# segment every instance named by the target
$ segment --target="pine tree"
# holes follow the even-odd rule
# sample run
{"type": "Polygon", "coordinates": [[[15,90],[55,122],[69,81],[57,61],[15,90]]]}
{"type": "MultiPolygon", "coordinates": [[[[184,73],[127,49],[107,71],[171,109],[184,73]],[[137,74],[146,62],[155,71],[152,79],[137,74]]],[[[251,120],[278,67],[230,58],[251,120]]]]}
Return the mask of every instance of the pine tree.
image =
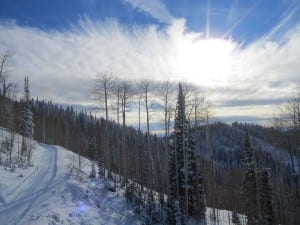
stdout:
{"type": "Polygon", "coordinates": [[[144,215],[143,213],[144,220],[144,224],[146,225],[150,225],[159,223],[161,219],[159,213],[159,212],[156,207],[154,198],[153,193],[149,192],[144,206],[144,215]]]}
{"type": "Polygon", "coordinates": [[[181,212],[180,205],[178,200],[175,200],[173,204],[174,204],[172,221],[173,221],[175,222],[171,224],[180,225],[186,224],[182,221],[184,221],[183,217],[184,217],[181,212]]]}
{"type": "Polygon", "coordinates": [[[233,211],[232,218],[232,223],[235,225],[241,225],[241,223],[238,215],[236,211],[233,211]]]}
{"type": "Polygon", "coordinates": [[[187,144],[187,128],[186,124],[187,124],[185,113],[185,101],[183,93],[181,84],[179,84],[179,91],[177,103],[176,112],[174,131],[174,135],[172,140],[173,142],[170,150],[169,163],[169,198],[168,198],[171,210],[171,224],[176,224],[174,219],[175,217],[174,213],[180,211],[180,214],[186,210],[185,199],[186,193],[185,180],[185,176],[186,172],[184,163],[185,157],[184,153],[186,152],[187,144]],[[175,203],[178,204],[179,209],[178,207],[175,211],[175,203]]]}
{"type": "Polygon", "coordinates": [[[24,95],[22,100],[23,106],[23,108],[21,112],[20,125],[20,132],[23,137],[22,140],[22,145],[21,149],[22,149],[21,153],[21,157],[24,157],[24,154],[26,154],[26,160],[29,165],[32,156],[32,152],[31,141],[33,137],[34,129],[33,115],[31,107],[31,103],[29,85],[29,81],[28,77],[25,77],[24,86],[24,95]]]}
{"type": "Polygon", "coordinates": [[[178,96],[177,109],[175,121],[175,148],[177,159],[176,158],[177,166],[177,177],[178,198],[180,206],[182,211],[187,214],[187,207],[186,196],[187,186],[186,182],[187,176],[187,162],[187,152],[188,142],[187,131],[188,127],[185,112],[185,100],[181,84],[179,84],[179,92],[178,96]]]}
{"type": "Polygon", "coordinates": [[[242,161],[243,167],[243,176],[241,196],[243,200],[244,210],[245,210],[245,214],[247,217],[247,225],[257,225],[258,223],[258,190],[257,183],[256,166],[256,162],[253,149],[250,142],[250,138],[248,134],[247,134],[246,138],[245,143],[242,161]]]}
{"type": "Polygon", "coordinates": [[[133,199],[134,211],[135,213],[140,214],[142,212],[143,204],[143,200],[141,190],[136,183],[134,186],[134,194],[133,199]]]}
{"type": "Polygon", "coordinates": [[[273,197],[272,196],[272,187],[270,183],[270,178],[269,173],[267,169],[263,169],[260,174],[259,181],[259,190],[260,210],[260,214],[261,218],[260,225],[270,225],[274,224],[273,210],[272,201],[273,197]]]}
{"type": "Polygon", "coordinates": [[[125,197],[127,201],[128,202],[132,204],[134,201],[134,182],[128,182],[130,183],[126,186],[125,191],[125,197]]]}
{"type": "Polygon", "coordinates": [[[104,179],[105,177],[105,169],[104,164],[102,160],[102,159],[101,155],[98,159],[98,171],[99,177],[100,179],[104,179]]]}
{"type": "Polygon", "coordinates": [[[96,176],[96,171],[95,166],[96,165],[92,164],[92,169],[90,174],[90,178],[95,178],[96,176]]]}
{"type": "Polygon", "coordinates": [[[194,216],[199,222],[199,224],[204,225],[206,224],[206,199],[204,191],[203,176],[201,172],[199,160],[196,160],[196,167],[195,174],[195,178],[193,181],[193,192],[194,192],[192,196],[193,200],[192,203],[193,214],[190,215],[194,216]]]}
{"type": "Polygon", "coordinates": [[[195,145],[194,136],[189,131],[189,149],[188,153],[189,157],[188,158],[189,166],[188,177],[189,175],[188,181],[189,179],[189,215],[193,216],[195,218],[199,221],[201,225],[206,224],[206,219],[205,215],[206,209],[206,203],[204,189],[203,181],[203,177],[201,172],[200,165],[199,161],[200,161],[199,157],[196,157],[196,149],[195,145]]]}
{"type": "Polygon", "coordinates": [[[179,84],[179,90],[176,111],[173,141],[171,146],[169,158],[169,194],[168,198],[170,207],[171,209],[170,224],[178,224],[175,219],[176,217],[175,213],[183,215],[181,223],[185,223],[185,218],[189,216],[189,215],[200,220],[202,224],[206,224],[205,219],[205,209],[206,211],[205,198],[203,184],[203,180],[201,175],[200,168],[197,164],[196,156],[195,152],[196,150],[194,138],[192,130],[189,125],[185,113],[185,99],[181,84],[179,84]]]}

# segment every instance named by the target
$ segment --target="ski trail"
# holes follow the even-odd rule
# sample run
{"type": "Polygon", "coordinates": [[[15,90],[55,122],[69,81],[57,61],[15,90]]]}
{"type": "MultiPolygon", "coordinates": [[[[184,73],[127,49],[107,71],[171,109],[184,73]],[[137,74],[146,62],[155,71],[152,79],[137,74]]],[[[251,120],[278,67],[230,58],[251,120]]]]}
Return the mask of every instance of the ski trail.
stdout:
{"type": "Polygon", "coordinates": [[[55,180],[57,173],[57,150],[55,146],[41,145],[45,148],[45,153],[42,159],[42,162],[39,163],[39,168],[37,172],[31,174],[31,178],[20,185],[27,186],[24,191],[15,196],[14,196],[13,200],[7,202],[0,206],[0,223],[4,225],[14,225],[21,224],[21,222],[29,212],[39,201],[41,199],[48,194],[50,190],[56,187],[66,179],[61,179],[55,180]]]}

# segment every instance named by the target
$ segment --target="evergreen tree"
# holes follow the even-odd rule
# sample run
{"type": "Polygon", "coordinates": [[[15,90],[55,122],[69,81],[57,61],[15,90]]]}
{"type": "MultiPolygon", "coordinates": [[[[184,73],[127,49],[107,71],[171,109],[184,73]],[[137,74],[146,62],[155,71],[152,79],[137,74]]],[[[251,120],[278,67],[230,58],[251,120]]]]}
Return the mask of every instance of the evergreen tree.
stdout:
{"type": "Polygon", "coordinates": [[[204,225],[206,224],[206,199],[204,191],[203,176],[201,172],[199,160],[196,160],[195,177],[192,184],[193,189],[193,193],[191,197],[192,199],[191,205],[192,203],[191,209],[193,210],[191,214],[193,216],[199,221],[199,224],[204,225]]]}
{"type": "Polygon", "coordinates": [[[146,225],[150,225],[159,223],[160,219],[160,216],[158,211],[156,207],[154,198],[153,193],[149,192],[144,206],[144,215],[143,213],[144,220],[144,224],[146,225]]]}
{"type": "Polygon", "coordinates": [[[34,126],[33,119],[33,114],[31,108],[31,103],[29,86],[29,82],[28,77],[25,77],[24,86],[24,94],[22,102],[23,104],[23,109],[21,113],[22,114],[21,117],[20,132],[23,136],[31,138],[33,137],[34,126]]]}
{"type": "Polygon", "coordinates": [[[236,211],[233,211],[232,218],[232,223],[235,225],[241,225],[241,223],[238,215],[236,211]]]}
{"type": "Polygon", "coordinates": [[[251,145],[250,140],[249,134],[247,134],[246,138],[245,143],[242,161],[243,165],[243,176],[241,196],[243,200],[244,210],[245,210],[245,214],[247,217],[247,225],[257,225],[258,223],[258,198],[257,200],[258,194],[257,180],[256,169],[256,162],[253,149],[251,145]]]}
{"type": "Polygon", "coordinates": [[[179,225],[183,225],[186,224],[182,221],[184,221],[184,217],[181,212],[180,205],[178,200],[175,200],[173,204],[174,206],[172,214],[173,214],[172,221],[171,225],[172,224],[179,225]]]}
{"type": "Polygon", "coordinates": [[[200,220],[202,224],[206,224],[205,219],[205,213],[206,207],[202,176],[200,171],[200,167],[197,163],[195,151],[196,151],[194,137],[192,130],[189,126],[185,113],[185,99],[181,84],[179,84],[179,91],[176,111],[173,141],[170,151],[169,160],[169,195],[168,199],[171,210],[170,224],[178,224],[178,219],[176,222],[176,214],[185,215],[180,218],[182,218],[181,223],[185,223],[184,219],[189,215],[200,220]]]}
{"type": "Polygon", "coordinates": [[[98,171],[99,177],[100,179],[104,179],[105,177],[105,169],[104,164],[101,157],[99,157],[98,160],[98,171]]]}
{"type": "Polygon", "coordinates": [[[92,164],[92,169],[90,174],[90,178],[95,178],[96,176],[96,171],[95,166],[96,165],[92,164]]]}
{"type": "Polygon", "coordinates": [[[31,103],[29,85],[29,81],[28,77],[25,77],[24,86],[24,95],[22,100],[23,108],[21,112],[20,125],[20,132],[23,137],[21,150],[21,157],[24,157],[24,154],[26,154],[26,160],[29,164],[32,156],[32,152],[31,141],[33,137],[34,129],[33,115],[31,107],[31,103]]]}
{"type": "Polygon", "coordinates": [[[186,192],[185,176],[186,174],[184,162],[185,158],[185,154],[187,147],[187,123],[185,113],[185,101],[183,93],[181,84],[179,84],[179,91],[177,103],[176,112],[174,131],[174,136],[172,140],[173,141],[170,152],[169,161],[169,198],[169,202],[171,209],[171,224],[176,224],[174,219],[175,217],[174,213],[180,213],[177,211],[181,211],[180,214],[186,210],[185,200],[186,192]],[[179,208],[175,209],[175,202],[179,208]]]}
{"type": "Polygon", "coordinates": [[[132,204],[134,201],[134,182],[128,182],[130,183],[126,186],[125,191],[125,197],[127,201],[127,202],[132,204]]]}
{"type": "Polygon", "coordinates": [[[143,204],[143,200],[141,190],[136,183],[134,186],[134,194],[133,198],[134,210],[137,214],[140,214],[142,212],[143,204]]]}
{"type": "Polygon", "coordinates": [[[273,197],[272,196],[272,187],[270,183],[270,178],[269,173],[267,169],[263,169],[261,173],[260,172],[259,183],[259,192],[260,208],[260,212],[261,220],[260,225],[270,225],[274,224],[273,210],[272,201],[273,197]]]}
{"type": "Polygon", "coordinates": [[[189,145],[188,156],[189,168],[188,172],[189,202],[189,215],[193,216],[195,218],[199,221],[201,225],[206,224],[206,219],[205,215],[206,209],[206,204],[205,195],[204,191],[203,178],[200,167],[200,162],[199,164],[200,159],[197,157],[195,152],[196,150],[195,144],[194,137],[190,131],[189,134],[189,145]]]}

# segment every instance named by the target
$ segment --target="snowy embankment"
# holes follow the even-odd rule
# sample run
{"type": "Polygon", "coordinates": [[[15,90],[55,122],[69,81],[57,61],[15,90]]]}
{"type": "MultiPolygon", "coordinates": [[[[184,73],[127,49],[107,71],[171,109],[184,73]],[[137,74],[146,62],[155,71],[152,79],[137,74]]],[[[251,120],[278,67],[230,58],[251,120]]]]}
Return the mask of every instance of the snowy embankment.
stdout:
{"type": "MultiPolygon", "coordinates": [[[[89,177],[93,163],[85,158],[81,158],[81,170],[77,170],[78,160],[78,156],[70,151],[58,146],[54,146],[34,143],[34,148],[32,162],[32,166],[25,168],[16,168],[13,172],[0,165],[0,225],[12,225],[16,224],[25,225],[44,225],[67,224],[94,225],[92,224],[119,225],[123,224],[129,225],[142,224],[142,221],[135,215],[123,196],[123,191],[112,192],[108,190],[109,182],[89,177]]],[[[231,212],[224,210],[219,210],[219,225],[225,225],[230,224],[231,212]]],[[[14,157],[16,154],[19,143],[17,135],[15,138],[14,157]]],[[[207,209],[208,224],[214,224],[210,222],[212,209],[207,209]]],[[[5,157],[5,152],[0,152],[3,164],[5,157]]],[[[8,134],[4,130],[4,134],[0,138],[8,134]]]]}

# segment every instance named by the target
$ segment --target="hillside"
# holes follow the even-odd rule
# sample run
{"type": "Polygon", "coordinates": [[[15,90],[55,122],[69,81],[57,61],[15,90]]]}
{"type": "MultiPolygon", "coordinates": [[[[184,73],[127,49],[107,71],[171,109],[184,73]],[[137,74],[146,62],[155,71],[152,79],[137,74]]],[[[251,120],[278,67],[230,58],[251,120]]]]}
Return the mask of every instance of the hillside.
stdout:
{"type": "MultiPolygon", "coordinates": [[[[111,192],[109,188],[113,185],[109,180],[105,180],[97,178],[89,178],[92,169],[93,162],[80,156],[81,164],[81,170],[78,169],[78,155],[62,147],[53,145],[47,145],[34,142],[34,152],[31,166],[24,168],[18,168],[17,166],[12,170],[6,170],[3,163],[0,167],[0,217],[1,225],[25,224],[36,225],[76,224],[87,225],[99,224],[112,225],[127,225],[142,224],[143,219],[141,215],[135,215],[131,206],[126,201],[124,197],[124,190],[118,186],[117,192],[111,192]]],[[[219,225],[227,225],[231,219],[231,212],[224,210],[216,210],[219,220],[219,225]]],[[[209,225],[211,223],[212,209],[208,208],[206,213],[209,225]]],[[[16,154],[17,150],[19,135],[15,136],[15,148],[13,152],[16,154]]],[[[9,135],[6,131],[1,130],[4,137],[9,135]]],[[[0,152],[1,158],[5,159],[5,152],[0,152]]]]}

